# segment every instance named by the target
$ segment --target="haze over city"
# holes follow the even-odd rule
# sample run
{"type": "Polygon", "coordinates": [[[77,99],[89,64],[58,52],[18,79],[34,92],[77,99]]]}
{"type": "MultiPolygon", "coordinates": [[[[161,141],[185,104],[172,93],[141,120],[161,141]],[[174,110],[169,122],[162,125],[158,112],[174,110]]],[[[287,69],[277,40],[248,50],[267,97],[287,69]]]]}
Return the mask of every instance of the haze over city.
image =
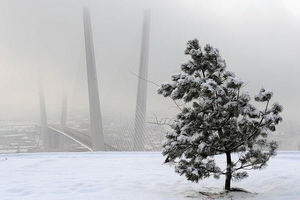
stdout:
{"type": "MultiPolygon", "coordinates": [[[[134,112],[137,86],[137,78],[131,72],[138,74],[139,56],[144,9],[151,9],[151,24],[149,52],[149,72],[148,79],[159,84],[165,81],[170,81],[170,75],[177,73],[182,63],[189,59],[183,52],[187,41],[194,38],[198,38],[202,46],[208,43],[220,49],[222,57],[226,60],[228,70],[233,71],[248,84],[245,89],[250,91],[252,96],[257,93],[262,86],[273,90],[277,101],[284,105],[283,121],[293,120],[299,123],[298,104],[300,95],[297,90],[299,82],[298,76],[300,69],[297,55],[299,51],[300,15],[296,10],[300,5],[297,1],[185,1],[77,1],[35,1],[31,0],[23,1],[2,1],[0,3],[1,14],[0,59],[0,93],[1,97],[0,112],[0,120],[28,119],[39,120],[38,85],[38,73],[40,73],[44,83],[45,97],[47,112],[50,117],[56,117],[60,115],[63,92],[67,90],[71,115],[88,108],[85,57],[82,14],[82,6],[90,7],[101,107],[103,113],[120,112],[134,112]],[[124,105],[128,105],[128,109],[124,109],[124,105]]],[[[148,96],[147,113],[170,117],[174,112],[172,101],[157,95],[156,86],[148,84],[148,96]]]]}

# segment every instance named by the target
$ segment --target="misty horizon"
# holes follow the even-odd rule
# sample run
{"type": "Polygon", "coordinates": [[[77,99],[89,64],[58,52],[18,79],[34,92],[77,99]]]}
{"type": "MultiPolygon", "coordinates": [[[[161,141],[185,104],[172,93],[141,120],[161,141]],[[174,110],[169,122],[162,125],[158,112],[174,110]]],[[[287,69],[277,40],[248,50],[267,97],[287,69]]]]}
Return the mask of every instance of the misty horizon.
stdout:
{"type": "MultiPolygon", "coordinates": [[[[61,111],[62,97],[65,90],[68,95],[68,116],[74,116],[88,113],[88,104],[86,70],[83,29],[82,7],[90,7],[97,70],[101,110],[104,115],[121,113],[134,114],[138,78],[130,72],[138,74],[143,14],[145,9],[151,9],[151,23],[148,79],[158,84],[170,80],[170,75],[178,73],[181,64],[189,59],[183,52],[187,41],[194,38],[198,38],[202,46],[208,43],[219,49],[222,56],[226,61],[228,70],[233,72],[247,84],[244,89],[250,91],[252,97],[263,87],[272,89],[276,100],[284,106],[283,117],[285,121],[294,121],[299,122],[297,113],[299,96],[297,92],[299,67],[297,62],[299,46],[297,38],[300,31],[299,21],[300,15],[295,12],[295,7],[299,6],[298,2],[268,1],[247,1],[240,3],[233,1],[225,2],[205,1],[201,2],[195,1],[184,2],[180,1],[132,1],[128,2],[116,1],[29,1],[1,1],[1,23],[0,72],[0,92],[1,96],[0,113],[0,120],[21,120],[28,119],[39,121],[38,84],[38,74],[40,73],[43,80],[47,114],[49,118],[59,118],[61,111]]],[[[176,113],[173,102],[158,95],[156,91],[157,87],[148,83],[147,115],[154,113],[160,116],[172,117],[176,113]]]]}

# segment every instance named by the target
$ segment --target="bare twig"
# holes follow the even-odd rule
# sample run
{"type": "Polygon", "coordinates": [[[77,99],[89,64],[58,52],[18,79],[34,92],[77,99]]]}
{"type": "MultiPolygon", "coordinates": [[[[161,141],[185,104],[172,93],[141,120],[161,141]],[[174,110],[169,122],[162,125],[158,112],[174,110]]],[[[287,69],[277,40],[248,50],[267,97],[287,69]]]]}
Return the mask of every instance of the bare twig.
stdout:
{"type": "Polygon", "coordinates": [[[166,125],[172,127],[172,123],[171,125],[170,123],[172,119],[166,118],[164,118],[159,121],[158,120],[157,116],[153,113],[154,117],[155,115],[155,121],[157,122],[149,122],[147,123],[161,125],[166,125]],[[166,121],[169,120],[168,122],[166,121]]]}
{"type": "Polygon", "coordinates": [[[130,73],[136,76],[145,81],[153,84],[159,87],[159,84],[155,83],[156,82],[150,81],[148,80],[143,78],[140,76],[136,74],[131,71],[130,72],[130,73]]]}
{"type": "Polygon", "coordinates": [[[248,83],[242,85],[241,88],[243,88],[247,86],[251,81],[246,82],[248,83]]]}
{"type": "MultiPolygon", "coordinates": [[[[154,85],[159,87],[160,85],[152,81],[148,81],[150,80],[145,79],[140,76],[136,74],[131,71],[130,72],[130,73],[136,76],[145,81],[153,84],[154,85]]],[[[178,108],[182,111],[182,108],[178,105],[176,101],[172,99],[175,104],[177,107],[178,108]]]]}
{"type": "Polygon", "coordinates": [[[172,99],[175,104],[176,104],[177,108],[181,110],[182,112],[182,108],[178,105],[176,101],[172,99]]]}

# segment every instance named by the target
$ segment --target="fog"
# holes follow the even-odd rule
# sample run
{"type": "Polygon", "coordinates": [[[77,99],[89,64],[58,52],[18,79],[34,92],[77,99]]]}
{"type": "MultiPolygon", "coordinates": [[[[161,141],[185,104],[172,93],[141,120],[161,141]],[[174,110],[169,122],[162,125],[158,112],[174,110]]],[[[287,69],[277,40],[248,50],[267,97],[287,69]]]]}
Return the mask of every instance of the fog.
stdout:
{"type": "MultiPolygon", "coordinates": [[[[69,116],[88,112],[88,104],[82,11],[82,6],[90,7],[101,107],[103,113],[134,113],[138,77],[129,72],[138,73],[143,17],[144,9],[151,9],[151,20],[149,66],[149,74],[148,79],[158,84],[165,81],[170,81],[170,76],[180,70],[180,64],[190,59],[183,53],[187,41],[194,38],[198,38],[203,47],[207,42],[220,49],[221,54],[226,61],[228,70],[233,71],[247,83],[246,89],[253,95],[262,87],[271,88],[274,92],[274,100],[280,102],[284,107],[283,117],[285,121],[293,120],[299,122],[299,105],[300,95],[298,91],[300,70],[299,63],[300,42],[299,38],[300,32],[300,3],[296,1],[218,1],[190,0],[186,1],[130,0],[113,0],[107,1],[89,0],[45,0],[41,1],[37,0],[0,0],[0,120],[39,120],[38,73],[43,78],[47,115],[54,118],[60,116],[63,93],[67,92],[68,96],[69,116]]],[[[160,116],[170,116],[174,114],[173,102],[156,94],[157,87],[148,83],[147,115],[154,113],[160,116]]]]}

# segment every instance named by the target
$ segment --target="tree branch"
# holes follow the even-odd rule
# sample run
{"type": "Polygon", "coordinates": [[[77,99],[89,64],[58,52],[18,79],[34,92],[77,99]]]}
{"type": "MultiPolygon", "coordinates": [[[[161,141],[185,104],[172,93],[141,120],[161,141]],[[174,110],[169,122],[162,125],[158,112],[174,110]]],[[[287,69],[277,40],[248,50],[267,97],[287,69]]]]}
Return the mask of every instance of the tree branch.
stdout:
{"type": "MultiPolygon", "coordinates": [[[[235,150],[241,146],[245,144],[245,142],[250,140],[251,138],[255,136],[255,135],[259,129],[258,129],[261,125],[262,122],[264,118],[264,116],[262,116],[262,118],[260,122],[256,127],[256,128],[250,136],[244,141],[242,141],[242,142],[231,149],[229,150],[230,152],[235,150]]],[[[265,115],[269,104],[269,100],[268,99],[267,104],[265,109],[265,113],[264,113],[265,115]]]]}

